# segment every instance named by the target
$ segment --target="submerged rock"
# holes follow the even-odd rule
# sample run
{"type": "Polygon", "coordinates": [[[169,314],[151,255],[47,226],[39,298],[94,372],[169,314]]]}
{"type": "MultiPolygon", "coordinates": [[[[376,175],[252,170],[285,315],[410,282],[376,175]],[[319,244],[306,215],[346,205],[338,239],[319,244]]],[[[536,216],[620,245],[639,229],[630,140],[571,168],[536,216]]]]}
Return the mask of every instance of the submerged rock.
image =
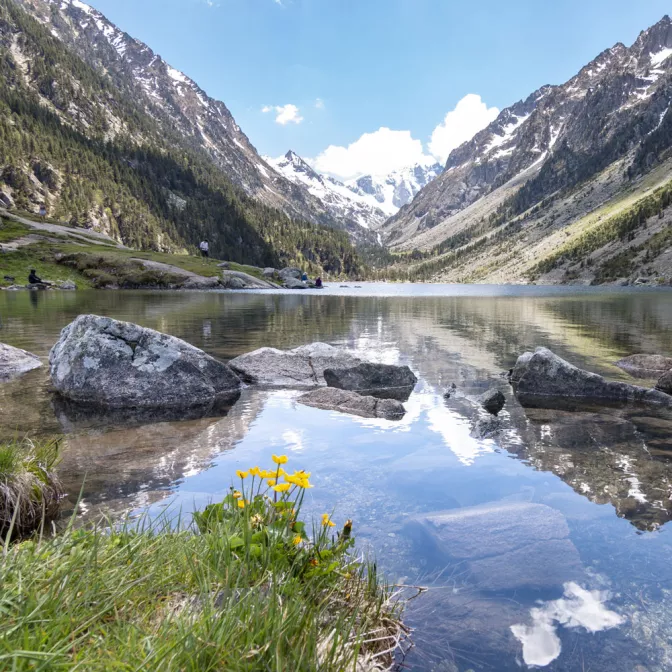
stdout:
{"type": "Polygon", "coordinates": [[[51,379],[56,390],[65,397],[79,403],[115,408],[185,408],[210,405],[214,402],[230,398],[238,394],[241,382],[228,366],[182,340],[135,324],[93,315],[82,315],[63,329],[59,340],[52,349],[49,356],[51,379]]]}
{"type": "Polygon", "coordinates": [[[315,343],[287,351],[265,347],[240,356],[230,361],[229,366],[247,383],[273,387],[312,388],[326,385],[324,374],[325,368],[352,366],[360,362],[358,358],[348,352],[323,343],[315,343]]]}
{"type": "Polygon", "coordinates": [[[399,366],[364,362],[347,368],[338,368],[332,367],[325,370],[324,375],[327,385],[335,388],[354,391],[361,394],[377,396],[383,398],[391,398],[406,402],[418,380],[408,366],[399,366]]]}
{"type": "Polygon", "coordinates": [[[548,398],[591,399],[615,402],[638,402],[672,406],[672,397],[658,390],[649,389],[620,382],[611,382],[599,375],[580,369],[564,360],[546,348],[538,348],[534,353],[526,353],[519,358],[510,379],[515,385],[516,393],[523,401],[548,398]]]}
{"type": "Polygon", "coordinates": [[[380,399],[370,396],[363,396],[355,392],[329,387],[314,390],[298,398],[298,402],[305,405],[326,410],[334,410],[367,418],[400,419],[406,412],[404,406],[398,401],[391,399],[380,399]]]}
{"type": "Polygon", "coordinates": [[[437,564],[454,563],[468,567],[472,578],[480,589],[498,591],[525,588],[551,588],[582,577],[583,570],[578,552],[569,538],[569,529],[563,515],[555,509],[538,503],[502,501],[413,517],[406,525],[406,531],[417,540],[432,547],[437,564]]]}
{"type": "Polygon", "coordinates": [[[17,377],[31,370],[38,368],[42,366],[42,361],[35,355],[24,350],[0,343],[0,382],[7,381],[17,377]]]}
{"type": "Polygon", "coordinates": [[[660,355],[640,354],[635,354],[620,360],[615,365],[635,377],[646,378],[658,378],[664,373],[672,369],[672,358],[660,355]]]}
{"type": "Polygon", "coordinates": [[[667,370],[659,379],[656,386],[656,390],[661,391],[669,395],[672,395],[672,370],[667,370]]]}
{"type": "Polygon", "coordinates": [[[493,388],[482,395],[478,397],[478,401],[484,409],[491,414],[496,416],[503,409],[506,400],[504,395],[500,390],[493,388]]]}

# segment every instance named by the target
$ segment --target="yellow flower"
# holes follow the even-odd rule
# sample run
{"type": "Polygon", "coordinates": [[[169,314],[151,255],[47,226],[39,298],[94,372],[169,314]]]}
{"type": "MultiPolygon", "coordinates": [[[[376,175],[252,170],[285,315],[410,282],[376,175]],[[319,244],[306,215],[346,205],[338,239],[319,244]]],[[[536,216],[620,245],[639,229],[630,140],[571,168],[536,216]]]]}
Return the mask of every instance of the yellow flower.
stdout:
{"type": "Polygon", "coordinates": [[[245,508],[246,504],[245,505],[245,501],[241,500],[238,500],[237,503],[238,507],[241,509],[245,508]]]}
{"type": "Polygon", "coordinates": [[[274,478],[268,478],[267,481],[268,486],[270,486],[271,487],[276,485],[276,479],[274,478]]]}
{"type": "Polygon", "coordinates": [[[277,475],[281,476],[285,476],[287,472],[281,467],[279,467],[276,473],[277,475]]]}
{"type": "Polygon", "coordinates": [[[300,471],[295,471],[294,475],[303,478],[307,479],[311,477],[311,472],[306,472],[303,470],[298,470],[300,471]]]}
{"type": "Polygon", "coordinates": [[[237,469],[236,474],[239,478],[244,479],[249,475],[249,471],[244,471],[238,470],[237,469]]]}
{"type": "Polygon", "coordinates": [[[278,464],[278,465],[287,463],[288,459],[289,458],[285,455],[278,456],[276,455],[272,455],[272,459],[274,463],[278,464]]]}
{"type": "Polygon", "coordinates": [[[281,484],[273,486],[273,490],[281,493],[286,492],[291,488],[290,484],[286,483],[282,484],[281,484]]]}
{"type": "Polygon", "coordinates": [[[259,467],[257,466],[254,467],[249,469],[249,473],[253,475],[254,476],[261,476],[261,471],[259,467]]]}
{"type": "Polygon", "coordinates": [[[294,545],[298,545],[302,542],[302,538],[301,535],[296,535],[292,540],[294,545]]]}
{"type": "Polygon", "coordinates": [[[233,494],[234,499],[238,499],[241,498],[242,494],[238,491],[234,491],[233,494]]]}
{"type": "Polygon", "coordinates": [[[335,523],[333,523],[330,519],[330,515],[326,513],[322,515],[322,526],[327,527],[335,527],[335,523]]]}

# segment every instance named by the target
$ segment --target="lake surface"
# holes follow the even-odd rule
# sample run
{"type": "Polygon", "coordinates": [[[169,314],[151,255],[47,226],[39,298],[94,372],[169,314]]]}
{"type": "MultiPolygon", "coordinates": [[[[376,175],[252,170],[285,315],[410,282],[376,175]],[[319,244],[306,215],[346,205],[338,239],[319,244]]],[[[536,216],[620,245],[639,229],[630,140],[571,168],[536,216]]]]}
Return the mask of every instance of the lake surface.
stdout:
{"type": "Polygon", "coordinates": [[[94,313],[131,321],[180,337],[224,361],[262,346],[291,348],[318,340],[348,348],[373,361],[408,364],[420,379],[402,421],[369,420],[297,405],[297,392],[247,389],[226,416],[156,423],[134,417],[80,417],[58,402],[50,392],[46,367],[0,387],[0,430],[4,436],[64,433],[61,473],[68,493],[65,509],[74,507],[81,491],[80,516],[148,510],[151,515],[187,513],[223,496],[238,468],[269,465],[271,453],[288,453],[291,467],[312,472],[307,513],[333,511],[336,523],[352,517],[359,546],[372,550],[392,583],[430,587],[408,605],[407,617],[417,645],[405,661],[409,669],[442,672],[518,670],[537,665],[547,670],[664,671],[672,667],[672,412],[653,408],[599,408],[579,404],[573,409],[522,409],[502,375],[524,351],[543,345],[577,365],[618,380],[632,380],[612,363],[637,351],[672,355],[672,294],[669,290],[413,285],[348,285],[314,292],[100,292],[0,293],[0,340],[46,357],[61,329],[80,313],[94,313]],[[508,401],[495,427],[472,398],[493,386],[501,387],[508,401]],[[437,540],[418,520],[447,511],[448,535],[437,540]],[[458,391],[447,400],[442,395],[454,382],[458,391]]]}

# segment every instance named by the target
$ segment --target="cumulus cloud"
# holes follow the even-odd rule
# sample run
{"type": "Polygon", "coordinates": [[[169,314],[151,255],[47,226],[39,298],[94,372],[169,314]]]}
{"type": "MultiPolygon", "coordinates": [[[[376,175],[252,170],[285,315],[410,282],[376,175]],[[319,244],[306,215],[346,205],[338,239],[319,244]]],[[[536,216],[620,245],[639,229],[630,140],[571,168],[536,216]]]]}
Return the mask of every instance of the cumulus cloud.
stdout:
{"type": "Polygon", "coordinates": [[[262,107],[262,113],[276,112],[275,122],[281,125],[285,125],[289,123],[299,124],[303,121],[303,117],[300,114],[299,109],[296,105],[290,104],[279,106],[266,106],[262,107]]]}
{"type": "Polygon", "coordinates": [[[331,145],[314,159],[313,164],[316,169],[343,179],[349,179],[368,174],[382,175],[426,160],[421,141],[412,138],[410,131],[396,131],[382,126],[376,131],[364,134],[357,140],[346,147],[331,145]]]}
{"type": "Polygon", "coordinates": [[[472,138],[478,132],[484,128],[498,116],[500,110],[495,107],[488,107],[478,94],[468,94],[459,101],[454,109],[447,113],[442,123],[435,128],[428,144],[429,152],[441,162],[445,163],[451,151],[472,138]]]}
{"type": "MultiPolygon", "coordinates": [[[[346,147],[331,145],[309,162],[317,170],[334,176],[342,180],[346,180],[370,174],[380,176],[416,164],[428,165],[436,162],[445,163],[451,151],[471,138],[496,118],[500,111],[495,107],[488,107],[477,94],[468,94],[462,98],[433,131],[426,152],[421,141],[412,137],[409,130],[392,130],[384,126],[373,132],[364,134],[357,140],[346,147]]],[[[317,99],[314,106],[320,110],[323,106],[322,99],[317,99]]]]}

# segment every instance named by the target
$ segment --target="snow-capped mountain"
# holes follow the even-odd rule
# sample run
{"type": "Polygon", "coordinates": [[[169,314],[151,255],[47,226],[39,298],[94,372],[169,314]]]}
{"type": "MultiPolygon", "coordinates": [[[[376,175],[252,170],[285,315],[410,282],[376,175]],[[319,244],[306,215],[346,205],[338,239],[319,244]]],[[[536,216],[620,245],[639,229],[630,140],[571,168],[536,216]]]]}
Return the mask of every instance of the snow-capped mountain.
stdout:
{"type": "MultiPolygon", "coordinates": [[[[160,127],[172,133],[177,132],[194,148],[205,153],[238,185],[250,195],[268,205],[281,209],[291,216],[342,228],[350,222],[334,221],[325,205],[301,186],[289,181],[275,171],[260,157],[223,102],[212,99],[193,80],[167,63],[147,45],[123,32],[102,14],[80,0],[15,0],[54,35],[85,61],[110,77],[113,83],[130,98],[138,102],[160,127]]],[[[107,120],[107,134],[110,139],[128,134],[123,120],[115,114],[114,107],[104,110],[107,120]]],[[[83,125],[90,123],[85,110],[73,108],[72,112],[83,125]]],[[[25,61],[21,53],[21,42],[17,35],[12,49],[19,62],[25,61]]],[[[101,98],[101,108],[105,101],[101,98]]]]}
{"type": "Polygon", "coordinates": [[[266,162],[270,164],[281,174],[289,180],[296,184],[305,186],[312,195],[319,199],[336,219],[347,220],[354,222],[365,229],[377,229],[390,215],[380,207],[375,197],[364,193],[359,193],[334,178],[317,173],[309,164],[294,152],[290,150],[284,156],[277,159],[265,157],[266,162]]]}
{"type": "Polygon", "coordinates": [[[365,176],[346,182],[346,186],[359,195],[373,197],[388,217],[397,213],[400,208],[411,202],[417,193],[439,175],[444,170],[440,163],[427,162],[391,172],[384,176],[365,176]]]}
{"type": "MultiPolygon", "coordinates": [[[[483,198],[488,199],[478,211],[478,221],[484,221],[503,208],[512,216],[522,213],[560,190],[572,188],[631,152],[639,151],[645,141],[651,144],[655,138],[669,132],[670,105],[672,100],[672,22],[667,15],[659,23],[642,33],[630,48],[619,43],[603,52],[566,83],[558,86],[544,86],[525,99],[503,110],[494,122],[451,153],[443,173],[420,192],[416,198],[385,224],[383,233],[388,243],[406,249],[414,247],[428,249],[473,224],[474,218],[460,215],[468,207],[470,213],[483,198]]],[[[657,145],[672,142],[661,138],[657,145]]]]}
{"type": "Polygon", "coordinates": [[[398,212],[399,208],[411,201],[416,194],[442,171],[441,165],[428,163],[424,165],[419,164],[395,171],[385,176],[364,176],[344,183],[332,177],[318,173],[303,159],[291,150],[285,155],[277,159],[264,157],[266,161],[285,177],[296,184],[305,186],[311,194],[322,201],[334,218],[350,220],[367,229],[376,230],[391,216],[398,212]]]}

